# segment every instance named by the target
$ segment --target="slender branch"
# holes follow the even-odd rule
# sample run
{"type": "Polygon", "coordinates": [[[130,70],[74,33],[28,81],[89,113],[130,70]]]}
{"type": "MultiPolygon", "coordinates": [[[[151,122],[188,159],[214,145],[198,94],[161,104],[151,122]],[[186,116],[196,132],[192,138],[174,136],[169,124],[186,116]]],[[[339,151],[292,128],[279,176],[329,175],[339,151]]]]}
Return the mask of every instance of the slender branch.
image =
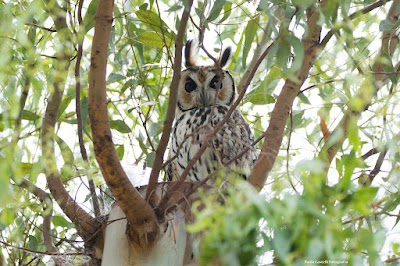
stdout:
{"type": "Polygon", "coordinates": [[[34,23],[26,23],[25,25],[37,28],[42,29],[46,31],[52,32],[53,32],[53,33],[58,31],[56,29],[48,28],[47,28],[43,26],[38,25],[34,23]]]}
{"type": "MultiPolygon", "coordinates": [[[[20,247],[13,245],[10,244],[1,240],[0,239],[0,243],[4,245],[5,246],[20,250],[33,254],[44,255],[55,256],[59,257],[58,256],[66,257],[64,256],[71,256],[88,255],[82,252],[66,252],[62,253],[46,252],[36,250],[32,250],[27,248],[20,247]]],[[[69,264],[61,264],[64,265],[71,265],[69,264]]]]}
{"type": "Polygon", "coordinates": [[[173,65],[173,76],[170,87],[170,91],[168,104],[166,117],[164,123],[162,135],[158,146],[156,151],[152,170],[150,176],[148,187],[146,194],[146,199],[153,203],[155,199],[150,199],[150,195],[155,195],[155,193],[152,193],[155,188],[158,181],[158,177],[163,165],[163,158],[171,133],[173,121],[175,117],[175,111],[177,104],[177,99],[178,87],[181,75],[182,58],[183,40],[186,32],[186,28],[190,13],[191,7],[194,1],[189,0],[182,14],[181,20],[175,42],[175,57],[173,65]]]}
{"type": "MultiPolygon", "coordinates": [[[[83,29],[82,24],[82,14],[83,0],[79,0],[77,13],[79,26],[79,31],[77,35],[78,39],[78,47],[76,59],[75,70],[75,75],[76,89],[75,87],[76,95],[76,110],[78,134],[78,138],[81,155],[85,163],[85,167],[89,165],[89,162],[86,149],[84,144],[83,133],[82,117],[81,110],[81,99],[80,101],[81,86],[80,69],[83,52],[83,45],[84,39],[81,33],[83,29]]],[[[100,217],[100,210],[98,198],[95,189],[95,185],[92,177],[90,171],[86,171],[87,173],[90,194],[91,196],[94,213],[96,218],[100,217]]]]}

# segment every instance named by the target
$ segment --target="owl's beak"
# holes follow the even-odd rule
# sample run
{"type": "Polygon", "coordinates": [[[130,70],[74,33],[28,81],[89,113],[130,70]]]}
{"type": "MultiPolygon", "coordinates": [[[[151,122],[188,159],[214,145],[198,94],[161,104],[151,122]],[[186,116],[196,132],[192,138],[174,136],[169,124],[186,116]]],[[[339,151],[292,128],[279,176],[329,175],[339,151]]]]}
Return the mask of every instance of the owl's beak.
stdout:
{"type": "Polygon", "coordinates": [[[200,102],[203,107],[206,107],[211,105],[211,98],[203,89],[200,93],[200,102]]]}

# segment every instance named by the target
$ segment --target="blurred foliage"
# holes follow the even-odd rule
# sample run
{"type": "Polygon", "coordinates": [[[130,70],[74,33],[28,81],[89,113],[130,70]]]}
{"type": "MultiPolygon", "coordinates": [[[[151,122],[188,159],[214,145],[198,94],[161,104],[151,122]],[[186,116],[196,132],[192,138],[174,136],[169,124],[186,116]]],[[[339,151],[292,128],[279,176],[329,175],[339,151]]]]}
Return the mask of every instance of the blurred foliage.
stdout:
{"type": "MultiPolygon", "coordinates": [[[[198,244],[198,256],[203,266],[215,259],[226,265],[252,265],[264,260],[263,253],[274,250],[277,263],[288,265],[301,265],[306,260],[346,260],[353,265],[369,264],[376,265],[392,256],[399,256],[399,240],[391,240],[384,253],[380,252],[388,231],[399,228],[399,150],[398,74],[393,72],[399,61],[399,51],[386,58],[385,71],[391,73],[389,81],[376,94],[368,109],[358,121],[352,121],[343,149],[337,155],[328,176],[321,175],[323,166],[315,158],[324,142],[319,123],[319,116],[323,117],[329,129],[334,129],[349,103],[357,107],[357,102],[351,101],[361,87],[370,93],[372,84],[363,82],[372,75],[370,69],[380,45],[381,31],[399,26],[384,19],[392,1],[368,14],[349,19],[349,15],[376,1],[334,0],[318,10],[324,33],[332,29],[338,30],[317,59],[299,97],[295,102],[276,164],[262,196],[243,184],[223,196],[225,205],[214,204],[217,196],[203,197],[205,209],[197,214],[198,220],[191,228],[193,232],[204,230],[203,238],[198,244]],[[387,149],[384,162],[372,184],[364,185],[378,158],[378,153],[387,149]],[[371,156],[362,156],[374,148],[377,153],[371,156]]],[[[25,250],[45,251],[41,228],[45,211],[43,203],[20,185],[25,178],[48,192],[43,173],[44,162],[40,145],[41,122],[53,81],[60,73],[55,73],[56,53],[62,45],[60,36],[47,5],[58,3],[64,9],[73,50],[56,127],[56,149],[63,182],[74,198],[90,211],[90,195],[85,187],[87,171],[91,173],[106,202],[110,200],[94,159],[88,115],[88,74],[90,66],[90,45],[93,35],[96,0],[85,0],[82,8],[83,22],[78,24],[78,1],[32,0],[2,0],[0,6],[0,92],[0,237],[2,253],[9,265],[25,265],[33,261],[43,265],[51,259],[25,250]],[[82,160],[76,135],[75,84],[74,73],[77,46],[82,40],[84,49],[80,67],[82,89],[80,93],[84,138],[88,150],[89,166],[82,160]]],[[[186,1],[125,1],[115,0],[115,17],[110,40],[107,82],[109,112],[114,140],[119,158],[131,164],[145,162],[150,168],[163,126],[163,120],[167,106],[174,51],[174,41],[186,1]]],[[[264,40],[271,50],[258,70],[243,101],[241,108],[258,138],[268,125],[269,117],[283,82],[287,79],[294,79],[304,56],[302,35],[308,33],[304,9],[317,4],[317,0],[229,1],[194,1],[186,39],[201,39],[209,53],[218,54],[222,45],[232,45],[234,53],[229,69],[238,83],[250,62],[260,40],[264,40]]],[[[83,243],[70,221],[55,207],[52,232],[60,252],[84,252],[83,243]]],[[[71,255],[70,260],[76,263],[85,259],[71,255]]],[[[202,52],[199,57],[208,60],[202,52]]]]}
{"type": "Polygon", "coordinates": [[[344,194],[341,190],[336,187],[325,186],[320,190],[313,193],[295,194],[281,194],[281,197],[274,197],[266,202],[264,196],[259,194],[247,183],[242,181],[226,192],[203,193],[200,200],[193,207],[197,219],[195,223],[188,226],[189,232],[203,236],[195,244],[195,251],[198,256],[200,265],[210,265],[217,262],[217,265],[252,265],[263,264],[272,260],[271,256],[264,255],[274,253],[274,262],[278,265],[304,265],[308,261],[332,261],[327,264],[352,265],[363,265],[364,261],[371,265],[378,265],[382,263],[378,253],[385,239],[385,233],[373,205],[378,188],[369,187],[357,188],[344,194]]]}

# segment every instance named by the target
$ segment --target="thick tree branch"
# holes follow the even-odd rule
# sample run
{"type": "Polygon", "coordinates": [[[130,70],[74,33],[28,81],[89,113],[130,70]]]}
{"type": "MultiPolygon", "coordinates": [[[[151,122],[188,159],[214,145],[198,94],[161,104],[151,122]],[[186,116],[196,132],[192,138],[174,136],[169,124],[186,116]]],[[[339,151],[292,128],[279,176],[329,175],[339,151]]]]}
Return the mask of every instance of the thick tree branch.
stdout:
{"type": "MultiPolygon", "coordinates": [[[[189,18],[191,7],[194,1],[190,0],[187,3],[183,12],[175,42],[175,56],[173,66],[173,76],[170,87],[170,91],[167,112],[164,122],[163,130],[161,138],[155,154],[153,166],[150,176],[148,187],[146,194],[146,199],[150,199],[150,195],[156,195],[152,192],[156,187],[158,180],[159,174],[162,168],[163,164],[163,158],[171,133],[173,121],[175,117],[175,111],[177,104],[177,97],[178,87],[181,75],[182,59],[182,53],[187,24],[189,18]]],[[[154,203],[154,198],[149,201],[154,203]]]]}
{"type": "Polygon", "coordinates": [[[56,165],[54,141],[55,127],[57,120],[58,111],[61,103],[63,92],[63,88],[65,84],[70,63],[71,51],[69,33],[65,18],[65,11],[60,8],[55,1],[45,1],[47,9],[53,14],[57,14],[57,17],[53,17],[57,31],[57,36],[60,40],[62,47],[58,47],[56,55],[57,59],[54,63],[54,80],[48,83],[51,91],[48,100],[42,125],[42,154],[46,164],[44,170],[49,188],[51,193],[63,211],[76,226],[79,235],[86,239],[92,235],[96,228],[96,221],[78,205],[73,198],[69,195],[62,182],[56,165]]]}
{"type": "Polygon", "coordinates": [[[277,156],[282,142],[285,126],[294,100],[297,96],[303,83],[307,77],[319,50],[318,49],[320,37],[321,27],[318,22],[319,18],[319,12],[313,8],[309,8],[307,11],[307,16],[308,34],[303,38],[304,48],[304,57],[302,65],[297,74],[298,81],[294,81],[287,79],[278,98],[271,116],[270,123],[265,133],[266,137],[259,157],[255,164],[248,180],[253,186],[259,190],[261,190],[264,185],[270,171],[271,171],[277,156]]]}
{"type": "Polygon", "coordinates": [[[129,227],[128,233],[134,243],[142,247],[146,247],[154,242],[157,238],[159,230],[158,224],[153,210],[136,189],[132,185],[122,167],[116,153],[112,138],[107,108],[106,81],[106,71],[108,52],[108,47],[113,19],[113,8],[114,4],[113,0],[99,0],[96,15],[95,29],[92,46],[91,62],[89,80],[89,114],[91,125],[95,155],[104,178],[119,206],[125,214],[127,218],[129,227]]]}

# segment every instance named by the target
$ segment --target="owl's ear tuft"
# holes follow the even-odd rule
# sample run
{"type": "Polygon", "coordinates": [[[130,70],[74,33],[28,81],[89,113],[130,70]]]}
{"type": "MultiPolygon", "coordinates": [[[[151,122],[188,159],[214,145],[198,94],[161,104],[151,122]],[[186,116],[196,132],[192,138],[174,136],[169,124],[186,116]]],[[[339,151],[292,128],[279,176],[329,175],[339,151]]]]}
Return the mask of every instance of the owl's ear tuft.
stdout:
{"type": "Polygon", "coordinates": [[[193,40],[188,40],[185,46],[185,52],[184,50],[185,60],[185,66],[188,68],[195,66],[196,66],[197,56],[198,49],[193,40]]]}
{"type": "Polygon", "coordinates": [[[229,47],[227,47],[221,54],[218,60],[218,65],[222,68],[226,65],[231,57],[231,48],[229,47]]]}

